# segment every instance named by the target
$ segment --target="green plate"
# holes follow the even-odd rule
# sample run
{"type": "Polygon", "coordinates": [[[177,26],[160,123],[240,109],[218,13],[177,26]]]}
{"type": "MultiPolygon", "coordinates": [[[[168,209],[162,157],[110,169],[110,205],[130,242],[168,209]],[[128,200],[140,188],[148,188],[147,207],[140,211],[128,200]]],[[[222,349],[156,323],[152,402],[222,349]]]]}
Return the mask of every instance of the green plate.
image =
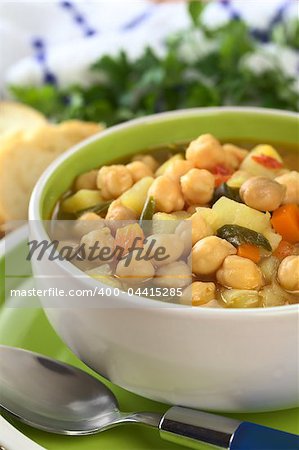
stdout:
{"type": "MultiPolygon", "coordinates": [[[[29,349],[58,359],[82,368],[100,378],[96,375],[74,356],[52,329],[41,309],[9,308],[9,299],[5,302],[4,293],[4,246],[2,241],[2,250],[0,250],[0,344],[4,344],[29,349]]],[[[55,435],[33,429],[14,420],[12,424],[30,438],[48,450],[144,450],[167,449],[175,450],[182,448],[170,443],[164,442],[160,439],[157,431],[143,427],[131,425],[107,431],[101,434],[92,436],[74,437],[55,435]]],[[[299,434],[298,418],[299,414],[299,408],[277,412],[253,414],[229,414],[228,416],[261,424],[293,433],[299,434]]],[[[160,404],[132,394],[102,379],[113,391],[119,400],[121,409],[129,411],[143,410],[162,412],[167,409],[167,405],[160,404]]],[[[25,246],[26,236],[26,229],[14,233],[9,237],[5,253],[5,259],[13,261],[18,259],[18,255],[25,246]]],[[[32,278],[24,282],[33,284],[32,278]]]]}

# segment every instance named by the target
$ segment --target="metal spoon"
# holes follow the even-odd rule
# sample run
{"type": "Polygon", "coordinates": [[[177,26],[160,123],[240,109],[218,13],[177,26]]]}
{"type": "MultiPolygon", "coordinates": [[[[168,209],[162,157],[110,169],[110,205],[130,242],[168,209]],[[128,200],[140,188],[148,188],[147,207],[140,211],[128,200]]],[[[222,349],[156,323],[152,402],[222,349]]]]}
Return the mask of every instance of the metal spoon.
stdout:
{"type": "Polygon", "coordinates": [[[204,444],[209,445],[213,448],[237,450],[241,449],[254,450],[276,449],[293,450],[299,448],[299,440],[297,436],[257,425],[239,421],[182,407],[172,407],[165,414],[151,413],[123,413],[119,411],[117,399],[105,385],[85,372],[74,367],[38,354],[12,347],[0,346],[0,408],[25,423],[37,428],[53,433],[71,435],[85,435],[97,433],[127,423],[138,423],[159,429],[161,438],[196,449],[201,449],[204,444]]]}

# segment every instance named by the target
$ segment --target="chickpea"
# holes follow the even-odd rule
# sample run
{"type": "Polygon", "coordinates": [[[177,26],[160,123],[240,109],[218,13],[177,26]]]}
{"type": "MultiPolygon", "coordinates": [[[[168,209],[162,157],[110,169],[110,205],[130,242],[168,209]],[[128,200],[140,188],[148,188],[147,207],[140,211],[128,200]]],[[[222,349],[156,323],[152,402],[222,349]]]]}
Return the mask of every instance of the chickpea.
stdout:
{"type": "Polygon", "coordinates": [[[240,165],[245,158],[248,154],[248,151],[232,144],[224,144],[223,146],[223,150],[225,154],[226,161],[226,165],[230,167],[235,170],[239,168],[240,165]]]}
{"type": "Polygon", "coordinates": [[[115,200],[110,205],[106,216],[106,220],[117,221],[131,220],[135,220],[137,218],[137,214],[132,210],[122,205],[120,200],[115,200]]]}
{"type": "Polygon", "coordinates": [[[275,182],[276,181],[286,187],[286,192],[282,203],[285,204],[290,203],[294,203],[299,204],[299,173],[296,171],[292,171],[275,178],[275,182]]]}
{"type": "Polygon", "coordinates": [[[192,250],[192,268],[193,272],[197,275],[207,275],[215,273],[221,266],[226,257],[236,254],[237,251],[235,247],[225,240],[215,236],[209,236],[198,241],[195,245],[192,250]]]}
{"type": "Polygon", "coordinates": [[[102,264],[106,264],[112,261],[113,258],[108,256],[112,255],[114,248],[114,239],[109,228],[105,227],[98,230],[92,231],[83,236],[81,240],[80,245],[84,246],[85,253],[88,260],[93,261],[98,265],[102,264]],[[106,248],[105,249],[105,253],[103,255],[102,249],[106,248]]]}
{"type": "Polygon", "coordinates": [[[175,231],[175,235],[181,239],[184,244],[184,250],[183,254],[185,255],[190,253],[192,248],[192,223],[189,219],[187,220],[182,220],[176,227],[175,231]]]}
{"type": "Polygon", "coordinates": [[[113,199],[118,197],[130,188],[133,184],[133,179],[129,170],[123,165],[112,165],[110,166],[103,166],[99,171],[97,177],[97,186],[101,191],[103,198],[108,199],[113,199]]]}
{"type": "Polygon", "coordinates": [[[285,290],[290,291],[299,291],[299,255],[292,255],[284,258],[280,264],[278,271],[278,280],[280,284],[285,290]]]}
{"type": "Polygon", "coordinates": [[[154,173],[157,169],[159,167],[159,163],[158,162],[153,156],[149,155],[145,154],[147,155],[140,154],[142,155],[137,155],[132,159],[133,163],[135,161],[140,161],[147,165],[151,170],[154,173]]]}
{"type": "Polygon", "coordinates": [[[144,247],[144,251],[149,258],[157,257],[151,260],[154,265],[159,266],[165,265],[173,262],[180,258],[184,251],[184,243],[182,239],[174,234],[153,234],[147,238],[144,247]],[[161,253],[163,248],[163,254],[161,253]],[[158,250],[160,247],[161,251],[158,250]]]}
{"type": "Polygon", "coordinates": [[[164,265],[158,268],[156,275],[154,279],[155,284],[161,287],[172,288],[182,288],[191,283],[192,279],[191,269],[185,262],[181,261],[177,261],[170,264],[164,265]]]}
{"type": "Polygon", "coordinates": [[[78,191],[82,189],[95,190],[97,189],[97,177],[98,171],[96,170],[92,170],[90,171],[85,173],[77,177],[75,183],[75,190],[78,191]]]}
{"type": "Polygon", "coordinates": [[[213,196],[214,189],[215,183],[214,176],[208,171],[204,169],[197,169],[195,168],[190,170],[187,174],[181,177],[181,185],[183,194],[185,199],[188,204],[193,204],[204,205],[208,204],[211,200],[213,196]]]}
{"type": "Polygon", "coordinates": [[[200,306],[205,304],[215,299],[216,293],[216,285],[212,282],[194,282],[185,289],[180,299],[182,304],[193,306],[200,306]]]}
{"type": "Polygon", "coordinates": [[[88,212],[83,214],[80,218],[75,221],[74,228],[74,232],[76,236],[80,238],[90,232],[105,227],[105,220],[96,214],[92,212],[88,212]]]}
{"type": "Polygon", "coordinates": [[[260,289],[263,285],[263,277],[262,273],[260,269],[252,260],[234,255],[232,256],[228,256],[226,257],[222,266],[217,272],[216,276],[219,283],[224,286],[228,288],[238,289],[255,290],[260,289]]]}
{"type": "Polygon", "coordinates": [[[134,251],[128,254],[126,258],[119,261],[116,268],[116,275],[120,278],[125,279],[126,282],[135,283],[139,283],[154,277],[155,271],[154,267],[150,261],[145,259],[140,259],[140,255],[138,250],[134,250],[134,251]]]}
{"type": "Polygon", "coordinates": [[[176,211],[182,210],[184,206],[184,199],[179,184],[166,176],[162,175],[155,179],[149,189],[148,194],[149,196],[153,196],[156,202],[156,210],[160,212],[164,212],[168,213],[176,211]]]}
{"type": "Polygon", "coordinates": [[[190,219],[192,223],[192,245],[196,244],[198,241],[208,236],[209,236],[213,235],[213,231],[211,227],[206,221],[200,212],[195,212],[190,219]]]}
{"type": "Polygon", "coordinates": [[[126,165],[127,168],[130,172],[134,183],[147,176],[149,176],[153,177],[153,172],[150,167],[143,162],[139,161],[135,161],[126,165]]]}
{"type": "Polygon", "coordinates": [[[170,166],[168,167],[167,168],[164,174],[168,176],[174,180],[179,182],[181,177],[194,167],[194,165],[192,161],[182,160],[177,160],[172,162],[170,166]]]}
{"type": "Polygon", "coordinates": [[[226,157],[222,147],[219,141],[213,136],[209,134],[200,135],[196,140],[192,141],[186,151],[186,159],[192,161],[197,168],[202,169],[211,169],[218,165],[223,165],[226,161],[226,157]]]}
{"type": "Polygon", "coordinates": [[[283,200],[286,190],[286,188],[275,181],[267,177],[257,176],[258,177],[253,177],[248,180],[241,186],[240,191],[240,195],[242,199],[246,205],[260,211],[272,211],[278,208],[281,204],[283,200]]]}

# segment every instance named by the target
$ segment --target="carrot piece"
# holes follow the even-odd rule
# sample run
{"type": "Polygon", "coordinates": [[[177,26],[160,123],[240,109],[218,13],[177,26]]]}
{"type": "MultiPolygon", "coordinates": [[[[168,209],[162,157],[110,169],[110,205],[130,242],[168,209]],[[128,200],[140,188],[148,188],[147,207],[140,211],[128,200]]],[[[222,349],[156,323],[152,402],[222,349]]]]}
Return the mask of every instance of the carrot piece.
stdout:
{"type": "Polygon", "coordinates": [[[242,244],[238,247],[237,251],[237,255],[241,257],[247,258],[251,260],[256,263],[258,263],[260,260],[260,251],[259,247],[256,246],[251,244],[242,244]]]}
{"type": "Polygon", "coordinates": [[[294,254],[294,245],[284,240],[282,240],[279,244],[276,250],[273,252],[273,256],[274,256],[280,259],[284,259],[286,257],[294,254]]]}
{"type": "Polygon", "coordinates": [[[298,205],[294,204],[287,204],[280,207],[276,210],[273,213],[271,220],[272,225],[276,232],[280,234],[284,240],[290,243],[294,243],[299,242],[299,209],[298,205]]]}
{"type": "Polygon", "coordinates": [[[143,231],[139,224],[135,223],[136,224],[130,224],[121,228],[117,229],[115,237],[115,247],[120,247],[124,249],[124,254],[128,253],[132,248],[133,244],[135,248],[143,248],[144,235],[143,231]]]}

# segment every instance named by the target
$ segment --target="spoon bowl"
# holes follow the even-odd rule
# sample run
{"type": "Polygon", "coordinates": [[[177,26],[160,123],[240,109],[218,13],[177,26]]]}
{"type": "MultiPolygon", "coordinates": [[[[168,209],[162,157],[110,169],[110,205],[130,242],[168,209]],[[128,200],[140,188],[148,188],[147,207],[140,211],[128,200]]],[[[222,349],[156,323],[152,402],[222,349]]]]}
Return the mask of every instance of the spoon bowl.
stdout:
{"type": "Polygon", "coordinates": [[[0,397],[2,408],[24,422],[44,430],[62,434],[89,434],[103,429],[121,420],[122,416],[118,409],[118,402],[112,392],[103,384],[85,372],[79,369],[31,352],[18,349],[0,346],[0,397]]]}
{"type": "Polygon", "coordinates": [[[58,434],[75,435],[84,435],[97,433],[121,424],[130,423],[138,423],[150,426],[159,430],[161,438],[196,449],[202,449],[203,444],[210,444],[213,448],[235,450],[245,448],[243,444],[247,441],[246,450],[260,450],[264,448],[291,450],[297,449],[298,440],[296,436],[256,425],[181,407],[172,407],[165,414],[151,413],[123,413],[119,411],[117,400],[113,394],[103,383],[77,368],[29,351],[0,345],[0,408],[25,423],[39,429],[58,434]]]}

